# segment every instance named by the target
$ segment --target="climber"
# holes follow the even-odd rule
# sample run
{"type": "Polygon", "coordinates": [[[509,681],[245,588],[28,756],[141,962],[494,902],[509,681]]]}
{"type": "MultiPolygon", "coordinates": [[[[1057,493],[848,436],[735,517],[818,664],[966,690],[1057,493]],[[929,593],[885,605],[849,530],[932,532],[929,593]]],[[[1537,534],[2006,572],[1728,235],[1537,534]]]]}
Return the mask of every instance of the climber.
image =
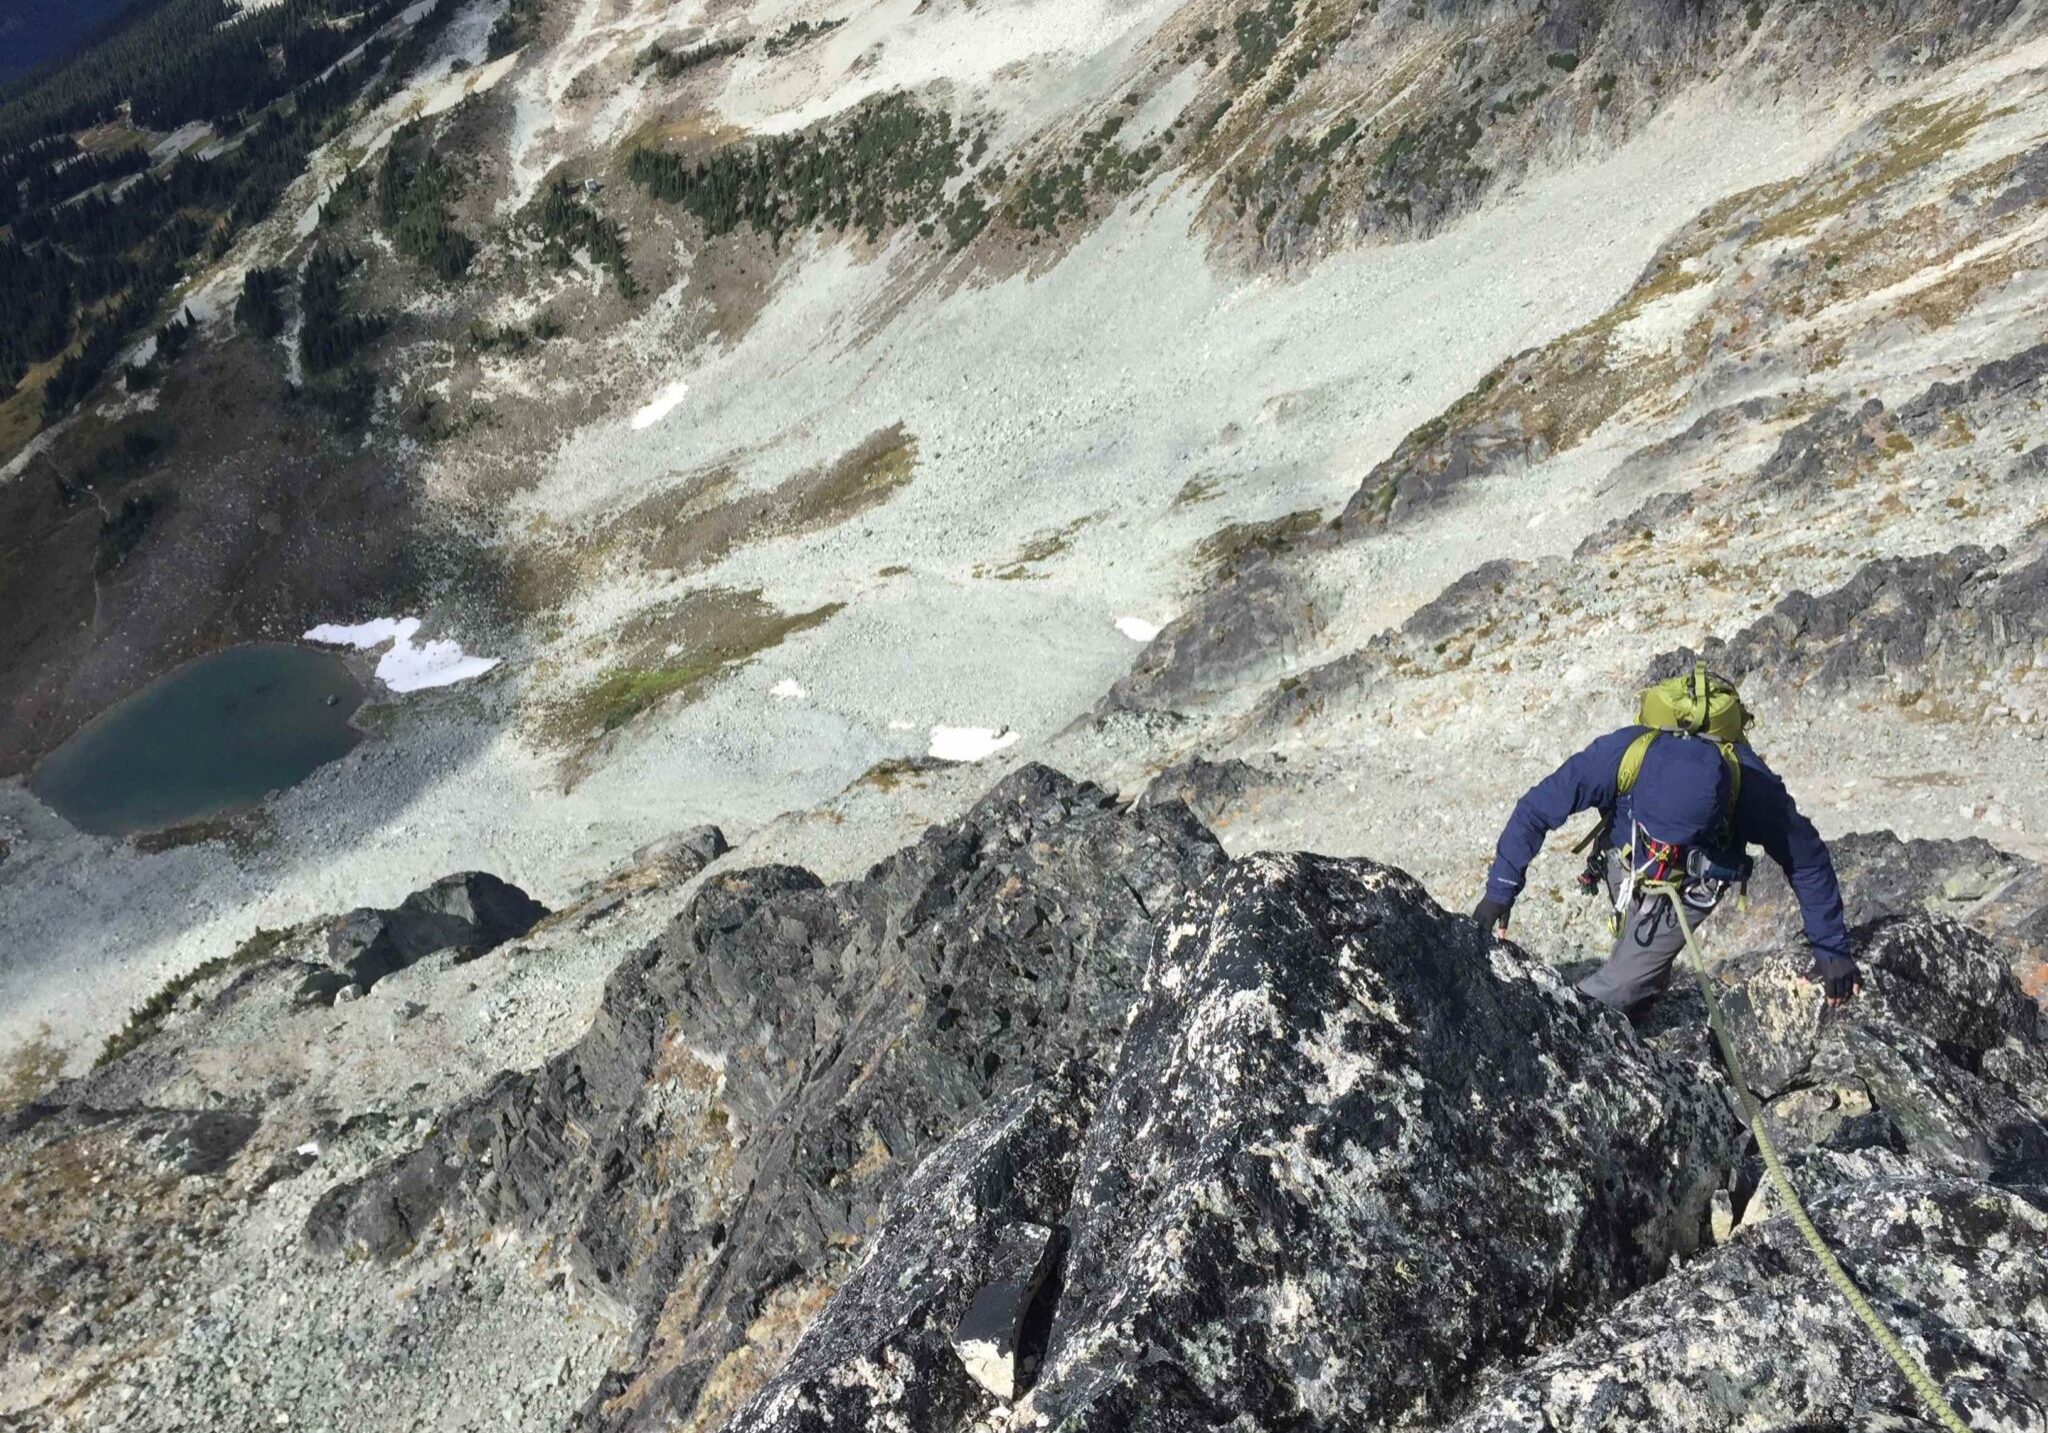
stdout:
{"type": "Polygon", "coordinates": [[[1814,966],[1808,977],[1821,983],[1828,1006],[1840,1006],[1860,991],[1860,972],[1850,952],[1841,899],[1828,848],[1777,777],[1742,737],[1750,718],[1731,686],[1700,669],[1645,691],[1639,722],[1596,740],[1523,795],[1505,827],[1474,920],[1504,936],[1511,908],[1545,836],[1577,812],[1594,808],[1603,814],[1580,887],[1589,893],[1603,884],[1616,910],[1615,943],[1605,965],[1579,984],[1581,993],[1633,1016],[1640,1015],[1666,987],[1684,939],[1668,900],[1641,887],[1676,880],[1691,923],[1697,928],[1731,886],[1745,884],[1753,864],[1746,848],[1758,845],[1784,870],[1798,901],[1814,966]]]}

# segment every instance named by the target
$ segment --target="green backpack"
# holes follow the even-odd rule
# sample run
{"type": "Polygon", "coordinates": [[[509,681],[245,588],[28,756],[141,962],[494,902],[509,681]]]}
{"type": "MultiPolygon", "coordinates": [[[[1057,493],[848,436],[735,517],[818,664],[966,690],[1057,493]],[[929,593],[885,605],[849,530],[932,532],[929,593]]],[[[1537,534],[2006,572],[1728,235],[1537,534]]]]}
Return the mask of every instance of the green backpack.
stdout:
{"type": "MultiPolygon", "coordinates": [[[[1744,740],[1752,718],[1733,683],[1710,673],[1702,661],[1689,674],[1660,681],[1640,692],[1637,723],[1650,729],[1635,738],[1623,753],[1618,774],[1617,795],[1628,793],[1637,782],[1646,752],[1665,732],[1714,741],[1729,769],[1731,784],[1725,820],[1732,817],[1741,788],[1742,770],[1736,744],[1744,740]]],[[[1597,877],[1601,858],[1597,849],[1609,832],[1608,819],[1604,818],[1572,849],[1576,852],[1592,851],[1581,885],[1589,890],[1597,877]]]]}
{"type": "Polygon", "coordinates": [[[1731,812],[1741,789],[1742,769],[1735,745],[1744,740],[1752,718],[1733,683],[1708,671],[1703,660],[1687,675],[1666,679],[1642,690],[1639,703],[1637,723],[1650,729],[1636,738],[1624,752],[1618,774],[1618,794],[1630,791],[1638,778],[1645,755],[1659,736],[1667,732],[1706,738],[1716,744],[1729,768],[1731,779],[1729,803],[1731,812]]]}

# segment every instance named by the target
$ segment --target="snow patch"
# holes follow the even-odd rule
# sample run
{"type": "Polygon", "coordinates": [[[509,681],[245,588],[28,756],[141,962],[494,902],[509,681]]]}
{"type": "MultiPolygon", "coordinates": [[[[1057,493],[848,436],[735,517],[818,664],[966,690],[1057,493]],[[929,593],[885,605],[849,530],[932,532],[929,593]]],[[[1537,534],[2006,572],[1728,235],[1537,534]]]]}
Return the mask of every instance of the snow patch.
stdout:
{"type": "Polygon", "coordinates": [[[976,762],[1018,741],[1020,733],[1005,728],[999,731],[987,728],[934,726],[931,730],[930,756],[938,759],[961,762],[976,762]]]}
{"type": "Polygon", "coordinates": [[[1148,643],[1157,637],[1162,628],[1160,624],[1151,622],[1139,617],[1126,615],[1116,618],[1114,624],[1117,630],[1131,640],[1141,643],[1148,643]]]}
{"type": "Polygon", "coordinates": [[[793,678],[784,678],[773,685],[769,690],[771,697],[781,700],[800,700],[806,697],[806,690],[793,678]]]}
{"type": "Polygon", "coordinates": [[[637,410],[630,421],[631,428],[637,431],[646,429],[664,418],[680,404],[687,392],[688,386],[685,380],[677,380],[662,388],[654,398],[637,410]]]}
{"type": "Polygon", "coordinates": [[[390,643],[375,670],[376,677],[393,692],[406,692],[450,685],[479,676],[499,665],[499,658],[468,655],[453,639],[433,639],[417,644],[413,641],[422,624],[417,617],[375,619],[356,625],[322,624],[303,633],[303,640],[329,646],[344,646],[365,652],[390,643]]]}

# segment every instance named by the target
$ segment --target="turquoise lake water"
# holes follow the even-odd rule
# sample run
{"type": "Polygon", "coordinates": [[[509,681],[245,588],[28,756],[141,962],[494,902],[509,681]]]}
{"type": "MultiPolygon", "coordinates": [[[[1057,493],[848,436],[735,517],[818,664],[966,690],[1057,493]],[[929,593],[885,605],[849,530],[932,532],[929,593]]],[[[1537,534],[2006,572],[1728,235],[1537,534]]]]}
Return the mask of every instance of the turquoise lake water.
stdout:
{"type": "Polygon", "coordinates": [[[30,790],[77,828],[98,834],[123,835],[156,830],[244,809],[348,752],[362,736],[349,722],[366,694],[339,656],[289,644],[263,643],[230,648],[180,666],[97,717],[41,762],[29,778],[30,790]]]}

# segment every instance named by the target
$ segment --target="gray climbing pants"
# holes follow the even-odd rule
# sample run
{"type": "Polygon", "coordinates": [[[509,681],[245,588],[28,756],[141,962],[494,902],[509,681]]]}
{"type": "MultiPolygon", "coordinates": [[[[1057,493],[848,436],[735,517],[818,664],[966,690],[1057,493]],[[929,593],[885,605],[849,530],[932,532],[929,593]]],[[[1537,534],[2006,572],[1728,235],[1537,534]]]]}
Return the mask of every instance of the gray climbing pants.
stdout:
{"type": "MultiPolygon", "coordinates": [[[[1638,893],[1622,916],[1614,946],[1606,964],[1578,984],[1580,992],[1606,1005],[1637,1016],[1667,988],[1685,939],[1666,895],[1638,893]]],[[[1711,881],[1688,881],[1681,892],[1689,923],[1696,928],[1714,912],[1726,887],[1711,881]]],[[[1622,855],[1610,851],[1605,876],[1610,908],[1628,873],[1622,855]]]]}

